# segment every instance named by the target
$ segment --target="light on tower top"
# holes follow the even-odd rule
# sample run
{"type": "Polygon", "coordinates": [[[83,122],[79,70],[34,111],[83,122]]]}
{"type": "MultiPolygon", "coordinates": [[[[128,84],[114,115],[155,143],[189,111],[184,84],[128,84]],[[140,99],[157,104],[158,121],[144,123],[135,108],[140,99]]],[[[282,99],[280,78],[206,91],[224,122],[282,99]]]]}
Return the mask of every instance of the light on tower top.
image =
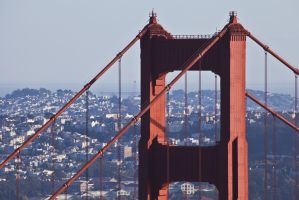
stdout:
{"type": "Polygon", "coordinates": [[[230,23],[237,23],[237,12],[235,11],[230,11],[229,13],[230,19],[230,23]]]}
{"type": "Polygon", "coordinates": [[[149,13],[150,19],[150,23],[152,24],[156,24],[157,22],[157,18],[156,20],[157,15],[154,11],[154,8],[150,14],[149,13]]]}

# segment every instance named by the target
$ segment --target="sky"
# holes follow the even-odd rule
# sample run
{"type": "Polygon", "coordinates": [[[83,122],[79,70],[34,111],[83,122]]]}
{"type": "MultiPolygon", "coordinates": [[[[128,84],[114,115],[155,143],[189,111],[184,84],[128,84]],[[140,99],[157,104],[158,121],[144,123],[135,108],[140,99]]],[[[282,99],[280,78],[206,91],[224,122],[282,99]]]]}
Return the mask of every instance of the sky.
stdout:
{"type": "MultiPolygon", "coordinates": [[[[192,0],[185,1],[155,0],[150,1],[136,0],[121,1],[79,0],[0,0],[0,97],[14,89],[28,87],[32,88],[65,89],[79,90],[86,83],[98,72],[148,23],[149,13],[152,9],[157,13],[159,22],[165,29],[174,34],[208,34],[220,29],[228,22],[228,11],[237,11],[239,22],[252,33],[292,64],[298,67],[299,63],[299,23],[298,0],[253,0],[249,1],[233,0],[221,1],[212,0],[208,1],[192,0]]],[[[247,46],[247,63],[246,88],[263,89],[263,67],[264,51],[248,39],[247,46]]],[[[138,42],[122,59],[123,91],[134,91],[136,87],[140,89],[140,47],[138,42]]],[[[269,56],[269,90],[274,92],[287,93],[294,93],[294,74],[281,64],[269,56]]],[[[95,84],[92,90],[96,92],[117,91],[117,64],[95,84]]],[[[212,89],[214,81],[212,73],[206,71],[203,75],[203,89],[212,89]]],[[[197,90],[197,73],[190,73],[188,83],[189,90],[197,90]]],[[[182,88],[184,80],[180,80],[175,88],[182,88]]],[[[172,73],[166,77],[168,81],[176,74],[172,73]]]]}

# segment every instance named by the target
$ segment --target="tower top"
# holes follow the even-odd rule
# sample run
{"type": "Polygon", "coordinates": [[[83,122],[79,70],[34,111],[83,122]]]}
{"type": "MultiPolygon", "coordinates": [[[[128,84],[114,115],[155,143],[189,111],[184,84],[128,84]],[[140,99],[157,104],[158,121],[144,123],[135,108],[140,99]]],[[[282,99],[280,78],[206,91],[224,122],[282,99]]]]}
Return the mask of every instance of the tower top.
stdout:
{"type": "Polygon", "coordinates": [[[152,24],[156,24],[157,22],[157,18],[156,20],[157,15],[154,11],[154,9],[152,9],[152,11],[149,15],[150,19],[150,23],[152,24]]]}
{"type": "Polygon", "coordinates": [[[235,11],[230,11],[229,13],[230,19],[230,23],[237,23],[237,12],[235,11]]]}

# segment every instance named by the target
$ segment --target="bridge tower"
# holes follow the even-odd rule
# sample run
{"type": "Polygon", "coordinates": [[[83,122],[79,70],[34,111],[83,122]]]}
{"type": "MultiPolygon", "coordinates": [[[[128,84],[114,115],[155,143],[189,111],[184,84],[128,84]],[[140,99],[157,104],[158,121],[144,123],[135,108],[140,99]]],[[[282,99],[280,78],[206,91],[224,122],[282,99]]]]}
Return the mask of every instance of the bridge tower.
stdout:
{"type": "MultiPolygon", "coordinates": [[[[191,70],[211,71],[219,75],[221,86],[221,112],[220,141],[213,147],[167,146],[165,135],[165,98],[160,98],[141,119],[141,138],[139,144],[139,200],[168,199],[168,189],[169,183],[179,181],[202,182],[208,182],[217,186],[220,200],[248,200],[248,151],[246,135],[245,110],[245,70],[246,48],[246,31],[237,21],[236,15],[233,11],[230,15],[230,22],[225,26],[229,29],[225,34],[204,56],[199,67],[199,62],[194,65],[191,70]]],[[[156,16],[153,12],[150,17],[149,28],[147,32],[141,39],[141,106],[149,102],[166,86],[165,79],[167,73],[177,70],[182,70],[183,63],[196,51],[209,43],[210,39],[197,37],[177,38],[168,32],[157,22],[156,16]]]]}

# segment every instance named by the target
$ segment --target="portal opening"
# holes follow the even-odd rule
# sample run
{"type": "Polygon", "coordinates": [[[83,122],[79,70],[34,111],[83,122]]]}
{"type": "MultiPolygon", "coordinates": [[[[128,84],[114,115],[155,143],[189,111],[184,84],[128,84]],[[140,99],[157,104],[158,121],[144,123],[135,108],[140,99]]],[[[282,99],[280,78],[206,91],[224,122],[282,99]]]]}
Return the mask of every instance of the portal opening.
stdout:
{"type": "MultiPolygon", "coordinates": [[[[187,76],[183,76],[166,95],[166,133],[169,144],[180,146],[216,146],[220,141],[220,105],[221,103],[220,98],[220,77],[212,72],[210,71],[188,71],[187,76]]],[[[166,81],[168,84],[174,77],[178,75],[179,71],[175,71],[167,74],[166,81]]]]}
{"type": "Polygon", "coordinates": [[[218,191],[215,185],[211,184],[207,182],[174,182],[169,185],[169,199],[171,200],[178,199],[199,200],[197,199],[204,200],[218,200],[218,191]]]}

